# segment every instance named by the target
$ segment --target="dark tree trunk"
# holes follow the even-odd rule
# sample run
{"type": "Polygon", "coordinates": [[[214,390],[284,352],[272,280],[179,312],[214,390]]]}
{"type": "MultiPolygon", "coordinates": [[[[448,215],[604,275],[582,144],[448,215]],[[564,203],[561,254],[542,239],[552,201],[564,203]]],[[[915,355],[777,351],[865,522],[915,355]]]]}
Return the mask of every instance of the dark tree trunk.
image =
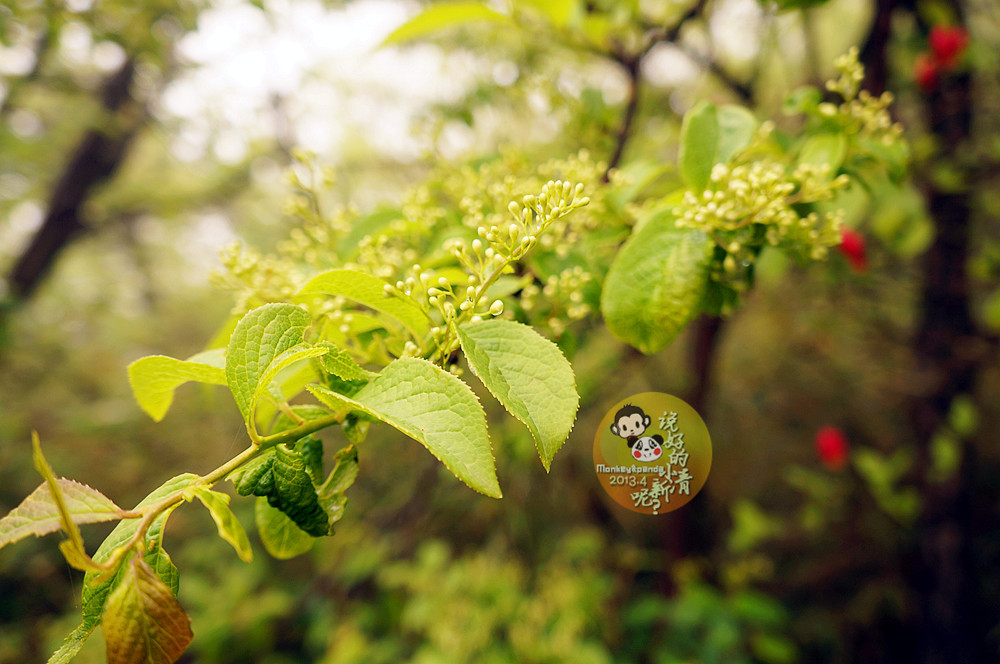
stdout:
{"type": "MultiPolygon", "coordinates": [[[[136,127],[126,129],[116,129],[111,132],[95,129],[88,130],[81,139],[55,185],[49,198],[48,210],[41,226],[15,264],[7,279],[9,307],[29,298],[51,268],[61,250],[87,227],[80,210],[94,188],[110,178],[122,161],[136,127]]],[[[103,109],[112,115],[120,110],[130,98],[129,91],[134,75],[135,61],[129,58],[105,83],[102,93],[103,109]]],[[[119,123],[112,121],[110,125],[117,128],[119,123]]]]}

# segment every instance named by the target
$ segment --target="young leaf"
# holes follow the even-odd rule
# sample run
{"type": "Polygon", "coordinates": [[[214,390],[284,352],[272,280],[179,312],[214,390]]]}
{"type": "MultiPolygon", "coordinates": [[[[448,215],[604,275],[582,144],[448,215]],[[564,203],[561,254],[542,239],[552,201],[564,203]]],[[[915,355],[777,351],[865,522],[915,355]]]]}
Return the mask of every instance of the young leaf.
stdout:
{"type": "MultiPolygon", "coordinates": [[[[274,379],[281,370],[299,361],[306,359],[323,355],[327,352],[327,348],[310,346],[305,344],[298,344],[274,357],[260,376],[249,405],[249,411],[251,418],[261,398],[269,389],[274,379]]],[[[283,394],[280,399],[284,400],[283,394]]]]}
{"type": "MultiPolygon", "coordinates": [[[[83,626],[91,628],[100,622],[108,595],[121,575],[109,578],[95,572],[89,572],[84,576],[82,599],[83,626]]],[[[140,519],[128,519],[120,522],[112,531],[93,555],[94,561],[101,564],[105,563],[113,557],[116,549],[130,540],[135,535],[140,519]]],[[[138,512],[144,507],[154,504],[172,494],[185,488],[193,481],[200,478],[196,475],[188,473],[172,478],[149,494],[133,509],[138,512]]],[[[152,551],[161,546],[163,529],[172,509],[160,514],[152,523],[146,535],[147,545],[152,551]]]]}
{"type": "Polygon", "coordinates": [[[700,230],[676,230],[671,213],[663,212],[649,221],[627,241],[613,262],[606,278],[601,299],[601,309],[606,324],[614,336],[649,355],[666,347],[686,325],[698,315],[708,282],[708,268],[714,245],[700,230]]]}
{"type": "Polygon", "coordinates": [[[242,561],[250,563],[253,558],[252,550],[246,532],[229,507],[230,495],[214,491],[202,486],[195,488],[195,495],[207,508],[216,524],[220,537],[231,544],[242,561]]]}
{"type": "Polygon", "coordinates": [[[330,342],[323,341],[317,345],[327,350],[326,354],[322,356],[321,361],[323,368],[326,372],[334,375],[343,380],[350,381],[368,380],[374,378],[377,374],[363,368],[345,351],[330,342]]]}
{"type": "Polygon", "coordinates": [[[266,456],[264,461],[237,478],[237,492],[243,495],[253,495],[265,497],[271,505],[283,512],[303,530],[313,536],[318,537],[329,534],[326,515],[319,503],[315,488],[305,468],[305,461],[300,454],[280,445],[274,448],[274,453],[266,456]]]}
{"type": "Polygon", "coordinates": [[[248,426],[252,427],[251,411],[260,385],[273,360],[292,348],[302,343],[304,330],[311,323],[311,317],[305,309],[291,304],[271,303],[250,311],[240,320],[231,336],[227,352],[225,369],[227,381],[236,402],[248,426]]]}
{"type": "Polygon", "coordinates": [[[378,376],[351,397],[335,393],[322,386],[314,385],[307,387],[319,400],[336,411],[359,410],[394,427],[422,444],[461,480],[475,490],[495,498],[501,497],[483,409],[469,387],[455,376],[424,360],[412,358],[402,358],[390,363],[378,376]]]}
{"type": "Polygon", "coordinates": [[[283,560],[293,558],[310,550],[316,539],[302,530],[287,516],[282,512],[271,506],[265,498],[259,497],[255,505],[255,520],[262,543],[269,554],[275,558],[283,560]]]}
{"type": "MultiPolygon", "coordinates": [[[[6,516],[0,519],[0,548],[20,540],[30,535],[40,536],[57,531],[61,526],[61,516],[48,483],[43,483],[6,516]]],[[[60,489],[70,518],[76,525],[101,522],[124,518],[129,514],[100,492],[88,486],[69,479],[62,478],[55,480],[60,489]]]]}
{"type": "Polygon", "coordinates": [[[67,636],[57,651],[48,659],[47,664],[67,664],[79,653],[86,641],[96,628],[97,622],[90,625],[83,623],[67,636]]]}
{"type": "Polygon", "coordinates": [[[32,431],[33,458],[35,467],[45,480],[53,503],[59,517],[59,527],[67,533],[69,539],[59,544],[66,560],[71,566],[84,571],[96,570],[100,569],[94,561],[87,555],[81,534],[77,524],[73,519],[59,483],[52,468],[44,457],[37,432],[32,431]]]}
{"type": "Polygon", "coordinates": [[[724,105],[717,108],[717,115],[719,134],[714,163],[724,163],[735,153],[747,147],[753,139],[759,125],[758,121],[752,112],[743,106],[735,105],[724,105]]]}
{"type": "Polygon", "coordinates": [[[103,617],[103,627],[109,664],[171,664],[179,658],[193,638],[190,621],[171,591],[142,559],[133,558],[127,566],[122,580],[108,598],[103,617]]]}
{"type": "Polygon", "coordinates": [[[843,163],[847,148],[847,141],[843,133],[823,133],[810,136],[803,142],[799,153],[798,162],[815,166],[829,165],[829,178],[833,177],[843,163]]]}
{"type": "Polygon", "coordinates": [[[719,141],[718,109],[710,102],[704,101],[697,104],[686,113],[682,121],[679,151],[679,171],[686,184],[692,189],[700,192],[707,188],[712,168],[715,164],[719,141]]]}
{"type": "Polygon", "coordinates": [[[490,9],[480,2],[456,1],[435,3],[395,30],[384,40],[383,45],[392,45],[404,43],[422,38],[439,31],[478,21],[512,24],[511,18],[490,9]]]}
{"type": "Polygon", "coordinates": [[[226,385],[225,371],[220,367],[207,363],[209,356],[204,352],[185,361],[165,356],[152,356],[141,358],[131,363],[127,369],[130,384],[135,398],[142,409],[155,421],[161,421],[172,403],[175,389],[185,382],[192,381],[220,385],[226,385]]]}
{"type": "Polygon", "coordinates": [[[358,473],[358,454],[354,444],[337,452],[334,459],[334,468],[322,486],[317,489],[320,503],[327,515],[329,527],[332,533],[334,524],[342,518],[347,502],[345,492],[354,482],[358,473]]]}
{"type": "Polygon", "coordinates": [[[493,319],[458,327],[458,334],[462,348],[473,371],[494,396],[508,411],[527,426],[533,437],[544,468],[548,471],[553,457],[566,440],[573,425],[579,401],[572,368],[557,346],[526,325],[501,319],[493,319]]]}
{"type": "Polygon", "coordinates": [[[411,298],[395,295],[390,296],[385,293],[386,282],[374,276],[359,271],[344,269],[335,269],[317,275],[302,288],[299,295],[324,294],[342,296],[388,315],[406,327],[414,336],[421,337],[428,332],[430,320],[419,306],[411,298]]]}

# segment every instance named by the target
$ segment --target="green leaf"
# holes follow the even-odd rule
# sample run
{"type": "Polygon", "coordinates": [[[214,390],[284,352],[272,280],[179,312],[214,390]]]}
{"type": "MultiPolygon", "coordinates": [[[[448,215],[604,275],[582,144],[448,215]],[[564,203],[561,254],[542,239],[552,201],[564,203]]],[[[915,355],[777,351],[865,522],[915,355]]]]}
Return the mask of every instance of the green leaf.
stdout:
{"type": "Polygon", "coordinates": [[[695,191],[704,191],[708,186],[712,168],[715,164],[719,143],[719,130],[718,111],[716,106],[705,100],[696,105],[686,113],[682,122],[679,151],[679,171],[686,184],[695,191]]]}
{"type": "Polygon", "coordinates": [[[327,350],[326,354],[321,357],[322,368],[327,372],[347,381],[355,381],[373,379],[377,374],[361,367],[347,352],[330,342],[323,341],[316,345],[327,350]]]}
{"type": "Polygon", "coordinates": [[[647,223],[627,241],[613,262],[606,278],[601,298],[601,309],[606,324],[614,336],[648,354],[658,352],[667,346],[687,324],[700,313],[708,282],[708,269],[714,245],[702,231],[676,229],[671,212],[664,211],[647,223]]]}
{"type": "MultiPolygon", "coordinates": [[[[226,359],[226,379],[248,428],[252,426],[252,408],[258,396],[263,379],[268,373],[273,361],[287,351],[302,343],[304,330],[311,323],[311,317],[305,309],[291,304],[271,303],[248,312],[238,323],[230,339],[226,359]]],[[[261,389],[266,390],[270,380],[261,389]]]]}
{"type": "Polygon", "coordinates": [[[454,2],[441,2],[432,5],[396,29],[384,40],[383,45],[394,45],[417,40],[443,30],[481,21],[514,24],[509,17],[490,9],[479,2],[458,1],[454,2]]]}
{"type": "MultiPolygon", "coordinates": [[[[84,577],[82,596],[83,627],[90,628],[99,623],[108,595],[121,575],[109,578],[95,572],[88,572],[84,577]]],[[[103,564],[111,559],[116,549],[124,544],[134,536],[140,524],[140,519],[122,520],[103,542],[93,556],[95,562],[103,564]]],[[[143,499],[132,511],[138,511],[142,508],[155,503],[178,491],[182,490],[194,481],[200,479],[197,475],[186,473],[170,479],[143,499]]],[[[146,535],[147,546],[154,548],[161,546],[163,528],[173,508],[158,515],[152,523],[146,535]]]]}
{"type": "Polygon", "coordinates": [[[842,164],[846,153],[847,143],[844,133],[823,133],[809,136],[803,143],[798,156],[798,163],[809,164],[815,166],[829,165],[829,175],[830,179],[835,175],[842,164]]]}
{"type": "Polygon", "coordinates": [[[416,302],[409,298],[396,295],[390,296],[385,293],[386,282],[374,276],[359,271],[343,269],[334,269],[316,276],[303,287],[298,295],[325,294],[345,297],[389,316],[399,322],[418,338],[428,333],[430,320],[416,302]]]}
{"type": "Polygon", "coordinates": [[[306,436],[295,443],[295,451],[300,454],[304,462],[304,468],[314,486],[319,486],[322,482],[322,476],[324,471],[323,458],[323,448],[322,441],[318,438],[314,436],[306,436]]]}
{"type": "Polygon", "coordinates": [[[86,571],[98,569],[97,565],[87,554],[79,528],[71,513],[65,496],[52,468],[44,457],[37,432],[32,431],[33,458],[35,467],[45,480],[53,506],[58,516],[58,526],[67,534],[68,539],[60,543],[60,548],[67,562],[75,568],[86,571]]]}
{"type": "Polygon", "coordinates": [[[315,538],[302,530],[286,515],[269,504],[266,498],[259,497],[255,505],[255,520],[262,543],[270,555],[278,559],[290,559],[309,551],[315,542],[315,538]]]}
{"type": "Polygon", "coordinates": [[[175,389],[185,382],[192,381],[220,385],[226,385],[225,371],[221,368],[195,359],[208,359],[204,352],[185,361],[165,356],[151,356],[142,358],[131,363],[127,369],[130,384],[135,398],[141,408],[155,421],[161,421],[166,414],[172,402],[175,389]]]}
{"type": "Polygon", "coordinates": [[[244,496],[250,494],[267,498],[270,505],[282,511],[304,531],[315,537],[323,536],[329,534],[326,515],[319,503],[315,488],[306,470],[306,463],[300,454],[279,444],[274,449],[274,453],[266,456],[264,461],[247,470],[245,474],[236,478],[237,484],[237,492],[244,496]]]}
{"type": "Polygon", "coordinates": [[[214,491],[202,486],[195,488],[195,495],[207,508],[216,524],[220,537],[231,544],[242,561],[250,563],[253,558],[252,550],[246,532],[229,507],[230,495],[214,491]]]}
{"type": "Polygon", "coordinates": [[[723,105],[718,108],[717,116],[719,132],[718,142],[715,154],[715,163],[724,163],[734,154],[747,147],[753,139],[757,131],[759,123],[753,113],[743,106],[733,105],[723,105]]]}
{"type": "Polygon", "coordinates": [[[499,319],[492,319],[458,327],[458,335],[462,348],[474,373],[509,412],[526,425],[532,434],[544,468],[548,471],[553,457],[566,440],[573,425],[579,402],[572,367],[556,345],[529,327],[515,322],[499,319]]]}
{"type": "MultiPolygon", "coordinates": [[[[0,548],[20,540],[30,535],[40,536],[54,532],[61,528],[61,516],[48,483],[43,483],[7,515],[0,520],[0,548]]],[[[125,518],[127,513],[97,490],[72,480],[61,478],[56,480],[64,500],[70,518],[76,525],[101,522],[125,518]]]]}
{"type": "Polygon", "coordinates": [[[483,409],[469,387],[455,376],[424,360],[405,357],[392,362],[373,380],[351,397],[338,394],[322,386],[314,385],[307,387],[319,400],[336,411],[359,410],[394,427],[422,444],[461,480],[474,489],[491,497],[501,497],[483,409]]]}
{"type": "Polygon", "coordinates": [[[171,664],[179,658],[193,638],[188,617],[170,590],[142,559],[133,558],[127,566],[123,579],[108,598],[103,617],[103,627],[109,664],[171,664]]]}
{"type": "Polygon", "coordinates": [[[47,664],[67,664],[79,653],[86,641],[96,628],[97,623],[95,622],[89,626],[84,622],[68,635],[59,648],[49,659],[47,664]]]}
{"type": "Polygon", "coordinates": [[[342,518],[348,501],[345,494],[346,490],[353,485],[358,473],[358,454],[355,446],[351,445],[338,452],[334,459],[334,468],[323,484],[317,490],[320,503],[327,515],[329,528],[332,533],[334,525],[342,518]]]}
{"type": "MultiPolygon", "coordinates": [[[[299,344],[281,353],[272,359],[263,373],[260,377],[249,405],[249,412],[252,417],[263,394],[268,393],[273,381],[281,370],[299,361],[326,354],[327,348],[310,346],[306,344],[299,344]]],[[[284,396],[279,388],[277,392],[279,400],[284,401],[284,396]]]]}

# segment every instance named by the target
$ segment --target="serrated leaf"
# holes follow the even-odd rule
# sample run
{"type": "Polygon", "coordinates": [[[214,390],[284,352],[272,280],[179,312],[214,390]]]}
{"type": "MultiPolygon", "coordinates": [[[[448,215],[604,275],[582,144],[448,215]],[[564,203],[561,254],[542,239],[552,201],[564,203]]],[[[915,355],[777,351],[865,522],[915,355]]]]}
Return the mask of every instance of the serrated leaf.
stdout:
{"type": "Polygon", "coordinates": [[[248,469],[246,473],[237,478],[237,491],[242,495],[253,495],[265,497],[272,506],[283,512],[303,530],[313,536],[318,537],[329,534],[325,513],[319,503],[315,488],[305,468],[305,461],[300,454],[279,445],[274,448],[274,453],[266,457],[264,461],[248,469]]]}
{"type": "Polygon", "coordinates": [[[335,393],[323,386],[313,385],[307,387],[319,400],[336,411],[360,410],[390,425],[421,443],[461,480],[474,489],[491,497],[501,498],[483,409],[469,387],[455,376],[424,360],[412,358],[402,358],[390,363],[377,377],[351,397],[335,393]]]}
{"type": "MultiPolygon", "coordinates": [[[[0,548],[20,540],[30,535],[40,536],[54,532],[61,528],[61,516],[48,484],[44,482],[7,515],[0,520],[0,548]]],[[[128,514],[100,492],[84,484],[64,478],[55,480],[59,486],[71,520],[78,525],[101,522],[124,518],[128,514]]]]}
{"type": "Polygon", "coordinates": [[[315,542],[315,538],[302,530],[286,515],[269,504],[266,498],[259,497],[255,505],[255,520],[262,543],[270,555],[278,559],[290,559],[309,551],[315,542]]]}
{"type": "Polygon", "coordinates": [[[203,353],[185,361],[161,355],[145,357],[131,363],[127,369],[130,384],[135,398],[141,408],[155,421],[161,421],[171,406],[176,388],[189,381],[220,385],[227,385],[225,371],[221,368],[195,359],[206,360],[210,357],[203,353]]]}
{"type": "Polygon", "coordinates": [[[679,149],[679,171],[686,184],[696,191],[704,191],[708,186],[712,168],[715,164],[719,141],[718,111],[715,105],[706,101],[702,101],[689,110],[685,115],[682,122],[679,149]]]}
{"type": "Polygon", "coordinates": [[[708,282],[708,269],[714,244],[699,230],[676,230],[671,212],[665,212],[652,219],[627,241],[613,262],[606,278],[601,298],[601,309],[606,324],[614,336],[648,354],[657,352],[667,346],[687,324],[699,314],[708,282]]]}
{"type": "MultiPolygon", "coordinates": [[[[98,573],[88,572],[84,577],[82,597],[83,626],[91,628],[99,623],[109,593],[120,577],[121,568],[118,575],[110,578],[102,578],[98,573]]],[[[122,520],[112,531],[93,555],[94,562],[103,564],[110,560],[116,549],[134,536],[139,525],[139,519],[122,520]]],[[[173,493],[184,489],[193,481],[200,479],[196,474],[186,473],[170,479],[145,497],[132,511],[138,511],[142,508],[160,501],[173,493]]],[[[146,535],[147,546],[153,549],[161,546],[163,528],[173,508],[160,514],[152,523],[146,535]]]]}
{"type": "Polygon", "coordinates": [[[50,497],[59,519],[59,527],[68,535],[68,540],[60,543],[60,548],[67,562],[75,568],[86,571],[99,569],[95,562],[87,555],[81,534],[78,526],[70,512],[65,496],[52,468],[44,456],[37,432],[33,431],[32,436],[33,456],[34,466],[44,479],[49,490],[50,497]]]}
{"type": "Polygon", "coordinates": [[[324,370],[328,373],[332,374],[343,380],[352,381],[368,380],[374,378],[377,374],[363,368],[345,351],[332,343],[324,341],[316,345],[327,350],[320,361],[324,370]]]}
{"type": "Polygon", "coordinates": [[[273,360],[302,342],[304,330],[311,322],[311,317],[306,310],[295,305],[280,303],[271,303],[248,312],[238,323],[230,339],[226,359],[226,378],[235,400],[248,426],[252,426],[251,412],[259,386],[273,360]]]}
{"type": "Polygon", "coordinates": [[[759,123],[753,113],[743,106],[733,105],[718,106],[717,117],[719,134],[715,157],[715,163],[724,163],[735,153],[747,147],[755,136],[759,123]]]}
{"type": "Polygon", "coordinates": [[[411,298],[385,295],[386,282],[372,275],[353,270],[343,269],[334,269],[318,275],[309,281],[298,294],[302,296],[316,294],[325,294],[345,297],[389,316],[399,322],[418,338],[424,335],[430,330],[430,321],[421,308],[411,298]]]}
{"type": "Polygon", "coordinates": [[[68,635],[55,653],[48,659],[47,664],[67,664],[79,653],[86,641],[91,635],[96,628],[97,622],[91,625],[81,624],[68,635]]]}
{"type": "Polygon", "coordinates": [[[442,2],[431,5],[396,29],[383,41],[383,45],[395,45],[417,40],[446,29],[481,21],[507,23],[514,24],[509,17],[490,9],[479,2],[458,1],[456,2],[442,2]]]}
{"type": "Polygon", "coordinates": [[[216,524],[220,537],[232,545],[241,560],[245,562],[252,562],[253,556],[249,540],[244,529],[229,507],[230,495],[214,491],[202,486],[195,488],[195,495],[207,508],[216,524]]]}
{"type": "Polygon", "coordinates": [[[458,327],[458,336],[469,365],[487,388],[508,411],[527,426],[533,437],[544,468],[548,471],[555,454],[564,443],[574,423],[579,401],[572,367],[557,346],[526,325],[501,319],[492,319],[458,327]]]}
{"type": "Polygon", "coordinates": [[[143,560],[134,557],[127,566],[121,582],[110,595],[106,604],[102,622],[109,664],[171,664],[179,658],[193,638],[188,617],[170,590],[143,560]]]}
{"type": "MultiPolygon", "coordinates": [[[[281,370],[299,361],[323,355],[327,352],[326,348],[311,346],[304,344],[299,344],[281,353],[274,357],[260,376],[249,405],[249,413],[251,418],[262,396],[271,389],[272,382],[281,370]]],[[[279,388],[275,396],[280,401],[284,401],[285,397],[279,388]]]]}

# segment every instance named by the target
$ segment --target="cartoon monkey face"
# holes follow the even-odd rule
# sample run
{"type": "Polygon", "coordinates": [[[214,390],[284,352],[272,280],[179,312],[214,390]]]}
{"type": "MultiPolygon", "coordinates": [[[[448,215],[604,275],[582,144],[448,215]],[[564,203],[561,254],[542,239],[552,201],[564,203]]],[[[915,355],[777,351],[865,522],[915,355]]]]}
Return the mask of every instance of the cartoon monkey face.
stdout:
{"type": "Polygon", "coordinates": [[[651,423],[651,418],[643,412],[641,408],[630,404],[625,404],[616,414],[613,422],[610,427],[612,433],[627,440],[630,448],[651,423]]]}
{"type": "Polygon", "coordinates": [[[644,417],[637,413],[625,416],[617,420],[617,431],[615,425],[612,425],[612,431],[618,435],[625,438],[641,435],[650,424],[650,419],[648,416],[644,417]]]}

